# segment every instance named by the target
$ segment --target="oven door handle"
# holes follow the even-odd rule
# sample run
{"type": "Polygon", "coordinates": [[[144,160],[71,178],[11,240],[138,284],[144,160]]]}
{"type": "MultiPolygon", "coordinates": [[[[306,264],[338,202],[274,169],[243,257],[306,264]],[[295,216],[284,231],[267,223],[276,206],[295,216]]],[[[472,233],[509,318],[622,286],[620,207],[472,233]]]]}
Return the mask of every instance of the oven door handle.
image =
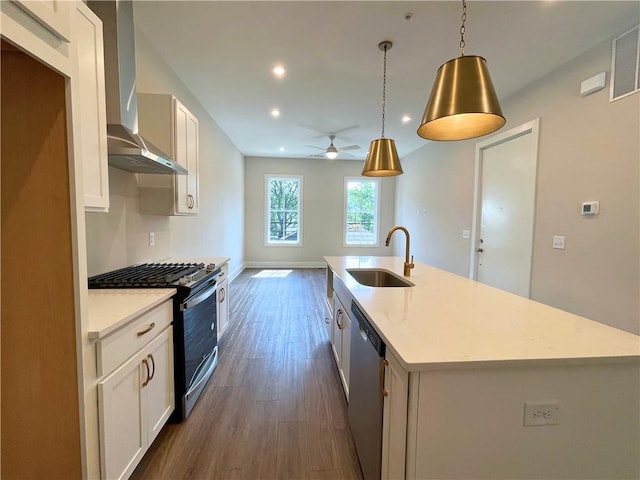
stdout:
{"type": "Polygon", "coordinates": [[[206,300],[216,292],[215,282],[212,286],[201,293],[199,295],[180,304],[180,311],[184,311],[197,305],[202,302],[206,300]]]}

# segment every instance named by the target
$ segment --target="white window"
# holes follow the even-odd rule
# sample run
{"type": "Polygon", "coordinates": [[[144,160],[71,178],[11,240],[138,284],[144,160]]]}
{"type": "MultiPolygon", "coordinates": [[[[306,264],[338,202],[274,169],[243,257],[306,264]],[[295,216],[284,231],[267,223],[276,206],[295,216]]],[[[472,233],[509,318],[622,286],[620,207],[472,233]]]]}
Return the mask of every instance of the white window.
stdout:
{"type": "Polygon", "coordinates": [[[267,175],[265,184],[266,198],[265,227],[266,245],[302,246],[302,176],[287,176],[283,175],[277,176],[267,175]]]}
{"type": "Polygon", "coordinates": [[[356,177],[345,177],[345,199],[344,246],[378,246],[379,189],[380,191],[380,183],[379,179],[364,179],[356,177]]]}

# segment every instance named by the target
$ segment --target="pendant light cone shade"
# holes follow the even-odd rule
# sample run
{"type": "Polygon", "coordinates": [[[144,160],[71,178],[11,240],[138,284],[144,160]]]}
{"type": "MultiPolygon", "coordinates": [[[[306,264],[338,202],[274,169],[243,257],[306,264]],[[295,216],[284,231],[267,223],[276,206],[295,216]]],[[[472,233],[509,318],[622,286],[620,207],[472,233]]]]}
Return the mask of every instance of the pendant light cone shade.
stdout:
{"type": "Polygon", "coordinates": [[[387,40],[378,44],[378,49],[384,52],[382,111],[382,126],[381,137],[372,141],[363,167],[362,174],[364,176],[379,177],[396,176],[403,173],[396,147],[393,139],[384,138],[385,111],[386,99],[386,57],[387,51],[392,47],[393,43],[387,40]]]}
{"type": "Polygon", "coordinates": [[[397,152],[394,140],[386,138],[379,138],[371,142],[368,155],[365,161],[362,173],[363,176],[381,177],[390,176],[396,176],[402,174],[403,172],[397,152]]]}
{"type": "Polygon", "coordinates": [[[506,123],[491,80],[485,58],[477,56],[461,56],[443,64],[438,71],[420,126],[417,131],[419,136],[429,140],[461,140],[478,137],[494,132],[502,127],[506,123]]]}

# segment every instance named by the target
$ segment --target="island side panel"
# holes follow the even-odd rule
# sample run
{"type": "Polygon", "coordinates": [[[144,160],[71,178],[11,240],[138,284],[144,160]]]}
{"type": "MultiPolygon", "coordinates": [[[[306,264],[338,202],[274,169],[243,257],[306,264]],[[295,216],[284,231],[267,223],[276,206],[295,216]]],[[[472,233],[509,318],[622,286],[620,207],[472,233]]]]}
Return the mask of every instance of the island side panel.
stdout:
{"type": "MultiPolygon", "coordinates": [[[[604,479],[640,478],[640,364],[637,359],[619,363],[599,363],[476,369],[453,369],[421,372],[418,390],[417,432],[415,438],[415,478],[426,479],[465,478],[507,478],[511,479],[556,478],[604,479]],[[524,402],[558,403],[558,425],[524,426],[524,402]]],[[[413,471],[413,466],[408,466],[408,472],[413,471]]]]}

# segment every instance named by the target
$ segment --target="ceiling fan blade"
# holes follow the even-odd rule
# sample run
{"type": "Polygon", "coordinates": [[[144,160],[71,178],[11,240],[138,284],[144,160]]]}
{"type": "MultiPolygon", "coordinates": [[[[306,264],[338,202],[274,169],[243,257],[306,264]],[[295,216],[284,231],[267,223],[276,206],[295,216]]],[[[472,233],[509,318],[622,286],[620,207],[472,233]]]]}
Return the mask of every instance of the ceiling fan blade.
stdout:
{"type": "MultiPolygon", "coordinates": [[[[313,138],[329,137],[327,136],[332,135],[336,136],[341,133],[360,127],[360,125],[353,125],[348,127],[347,127],[337,130],[333,130],[313,138]]],[[[316,131],[320,131],[318,130],[316,129],[316,131]]]]}
{"type": "Polygon", "coordinates": [[[337,147],[339,151],[352,150],[358,149],[362,148],[358,145],[352,145],[348,146],[342,147],[337,147]]]}
{"type": "Polygon", "coordinates": [[[324,153],[321,153],[317,154],[309,155],[309,157],[322,158],[326,158],[326,154],[324,153]]]}
{"type": "Polygon", "coordinates": [[[354,155],[341,151],[339,151],[338,156],[341,157],[354,157],[354,155]]]}
{"type": "Polygon", "coordinates": [[[322,147],[307,145],[305,145],[305,147],[314,148],[322,150],[326,150],[327,147],[322,147]]]}

